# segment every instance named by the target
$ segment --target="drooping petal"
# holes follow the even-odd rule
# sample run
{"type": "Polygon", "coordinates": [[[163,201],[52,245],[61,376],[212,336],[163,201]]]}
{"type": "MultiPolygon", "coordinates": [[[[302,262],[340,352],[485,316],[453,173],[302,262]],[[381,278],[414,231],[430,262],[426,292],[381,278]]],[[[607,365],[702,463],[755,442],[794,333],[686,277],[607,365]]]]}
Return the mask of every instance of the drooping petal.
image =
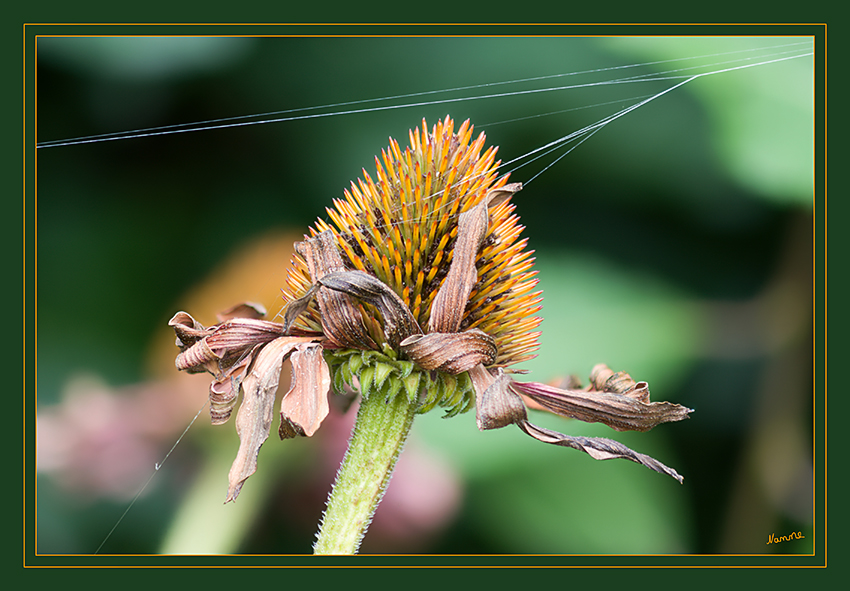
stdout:
{"type": "Polygon", "coordinates": [[[540,383],[515,381],[512,386],[516,391],[530,398],[547,410],[559,415],[587,422],[601,422],[618,431],[634,430],[639,431],[647,431],[664,422],[679,421],[685,419],[692,410],[683,406],[667,402],[649,402],[648,387],[644,381],[637,384],[641,387],[629,389],[626,393],[580,390],[564,390],[540,383]]]}
{"type": "Polygon", "coordinates": [[[191,372],[206,371],[216,374],[238,360],[244,353],[259,344],[270,342],[284,334],[282,324],[250,318],[235,318],[202,330],[194,327],[200,326],[189,314],[181,312],[174,316],[169,323],[175,330],[181,352],[176,359],[176,365],[179,370],[187,370],[191,372]],[[189,320],[195,324],[191,328],[188,324],[189,320]]]}
{"type": "Polygon", "coordinates": [[[283,398],[281,405],[281,421],[279,431],[281,439],[303,436],[310,437],[316,432],[329,411],[328,397],[331,387],[331,379],[328,366],[324,359],[322,347],[314,343],[305,343],[298,346],[291,356],[292,372],[291,388],[283,398]]]}
{"type": "Polygon", "coordinates": [[[262,345],[258,344],[250,351],[245,354],[225,371],[220,373],[211,383],[209,396],[211,424],[218,425],[226,423],[229,419],[235,406],[242,382],[253,359],[254,355],[262,345]]]}
{"type": "Polygon", "coordinates": [[[248,374],[242,382],[243,398],[236,417],[236,427],[240,442],[239,450],[229,472],[229,487],[225,503],[236,499],[246,479],[256,471],[258,451],[268,437],[273,416],[273,408],[276,392],[278,388],[282,364],[286,357],[297,347],[304,344],[305,339],[297,337],[281,337],[267,344],[259,351],[248,374]]]}
{"type": "Polygon", "coordinates": [[[587,453],[596,460],[622,458],[641,464],[655,471],[669,475],[681,483],[683,479],[677,472],[647,455],[638,453],[615,441],[604,438],[573,437],[534,425],[528,421],[525,407],[519,394],[514,389],[517,384],[499,369],[496,378],[480,364],[468,372],[475,386],[477,395],[476,406],[478,427],[482,430],[500,428],[514,423],[527,434],[542,442],[572,448],[587,453]]]}
{"type": "Polygon", "coordinates": [[[478,252],[487,234],[489,222],[488,206],[491,200],[499,204],[521,189],[520,182],[492,191],[477,205],[459,216],[457,235],[451,264],[445,280],[434,299],[429,322],[429,332],[453,333],[458,331],[470,295],[478,279],[475,263],[478,252]]]}
{"type": "Polygon", "coordinates": [[[523,421],[517,424],[524,432],[538,440],[543,442],[572,448],[586,453],[595,459],[602,460],[621,458],[636,462],[657,472],[669,475],[682,484],[684,478],[673,469],[647,455],[636,452],[616,441],[605,438],[594,438],[569,436],[534,425],[527,421],[523,421]]]}
{"type": "MultiPolygon", "coordinates": [[[[262,308],[254,304],[240,304],[219,315],[225,321],[206,329],[185,312],[178,312],[169,323],[174,329],[177,336],[177,343],[181,350],[176,359],[176,368],[193,373],[207,371],[215,376],[210,386],[210,415],[212,424],[219,425],[228,421],[235,406],[241,384],[258,351],[266,344],[286,334],[286,327],[277,323],[260,320],[252,317],[263,313],[262,308]]],[[[296,343],[316,341],[318,337],[292,337],[296,343]]]]}

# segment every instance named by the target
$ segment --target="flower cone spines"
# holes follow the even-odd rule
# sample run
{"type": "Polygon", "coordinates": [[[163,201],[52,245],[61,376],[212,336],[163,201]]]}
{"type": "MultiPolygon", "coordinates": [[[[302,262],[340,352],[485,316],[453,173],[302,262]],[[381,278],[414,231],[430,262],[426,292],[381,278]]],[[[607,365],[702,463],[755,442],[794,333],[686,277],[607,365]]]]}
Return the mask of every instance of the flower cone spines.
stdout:
{"type": "MultiPolygon", "coordinates": [[[[507,177],[497,178],[496,148],[484,150],[485,134],[472,141],[472,126],[465,121],[455,134],[453,121],[448,117],[428,131],[426,123],[409,133],[410,146],[403,151],[394,139],[376,160],[376,180],[367,173],[327,210],[332,226],[320,219],[310,231],[312,236],[331,230],[345,267],[371,274],[391,288],[407,306],[419,326],[427,327],[434,299],[449,270],[457,237],[458,216],[479,204],[489,193],[506,185],[507,177]]],[[[527,240],[519,237],[523,229],[508,200],[490,208],[487,234],[475,260],[477,276],[459,329],[478,328],[494,338],[497,354],[490,366],[508,366],[533,357],[538,337],[540,294],[532,292],[535,285],[532,252],[525,249],[527,240]]],[[[294,256],[284,296],[292,301],[307,292],[314,283],[303,256],[294,256]]],[[[298,319],[299,328],[315,331],[323,330],[319,307],[313,302],[298,319]]],[[[381,346],[383,337],[370,305],[358,303],[367,332],[381,346]]]]}

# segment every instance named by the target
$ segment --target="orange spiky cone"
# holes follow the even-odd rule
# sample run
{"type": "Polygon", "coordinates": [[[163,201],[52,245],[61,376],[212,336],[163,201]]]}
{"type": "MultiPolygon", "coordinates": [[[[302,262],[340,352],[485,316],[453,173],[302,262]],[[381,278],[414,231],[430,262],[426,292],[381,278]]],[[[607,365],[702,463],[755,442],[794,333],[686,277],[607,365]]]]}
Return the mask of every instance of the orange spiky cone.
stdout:
{"type": "MultiPolygon", "coordinates": [[[[497,178],[496,147],[491,147],[482,153],[486,136],[482,133],[472,142],[473,127],[466,120],[455,133],[453,120],[449,116],[428,131],[427,123],[409,133],[410,144],[403,152],[394,139],[376,160],[376,180],[366,172],[327,211],[331,224],[320,219],[310,230],[311,237],[326,231],[332,232],[347,269],[364,271],[382,281],[400,297],[420,326],[427,327],[435,296],[445,280],[452,261],[460,214],[475,208],[490,192],[506,186],[507,175],[497,178]]],[[[505,367],[532,358],[537,346],[541,292],[534,292],[533,251],[527,250],[527,238],[519,238],[523,229],[512,204],[507,200],[489,210],[489,227],[475,260],[477,278],[462,318],[460,329],[477,328],[494,338],[497,352],[492,366],[505,367]]],[[[294,255],[283,297],[290,301],[302,296],[314,284],[303,256],[294,255]]],[[[320,308],[312,302],[297,324],[305,330],[322,331],[320,308]]],[[[373,328],[370,333],[381,346],[381,333],[373,328]]],[[[361,305],[366,326],[371,326],[368,311],[361,305]]]]}

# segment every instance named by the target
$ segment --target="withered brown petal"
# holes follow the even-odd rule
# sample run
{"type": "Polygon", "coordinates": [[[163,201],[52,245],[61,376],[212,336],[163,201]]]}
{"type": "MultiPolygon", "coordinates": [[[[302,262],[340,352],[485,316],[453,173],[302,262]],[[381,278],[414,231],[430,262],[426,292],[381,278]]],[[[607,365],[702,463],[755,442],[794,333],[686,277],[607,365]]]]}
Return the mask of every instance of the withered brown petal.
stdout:
{"type": "Polygon", "coordinates": [[[208,329],[198,322],[189,314],[183,311],[179,311],[169,320],[168,324],[175,331],[176,339],[176,345],[182,350],[211,333],[211,329],[208,329]]]}
{"type": "Polygon", "coordinates": [[[292,354],[290,359],[292,366],[292,386],[283,399],[281,405],[281,422],[279,433],[281,439],[290,438],[296,435],[310,437],[316,432],[329,411],[328,396],[331,386],[330,372],[323,356],[322,347],[317,344],[310,343],[300,345],[292,354]]]}
{"type": "Polygon", "coordinates": [[[284,313],[284,319],[283,323],[285,332],[288,334],[294,322],[307,308],[312,301],[321,286],[317,282],[301,297],[290,301],[287,306],[284,313]]]}
{"type": "Polygon", "coordinates": [[[534,425],[525,420],[517,424],[527,434],[542,442],[568,447],[585,452],[595,459],[602,460],[622,458],[641,464],[657,472],[669,475],[682,484],[684,478],[673,469],[647,455],[636,452],[616,441],[604,438],[572,437],[534,425]]]}
{"type": "Polygon", "coordinates": [[[497,353],[494,339],[484,332],[478,329],[470,329],[460,333],[430,333],[426,335],[413,335],[403,340],[400,345],[401,349],[408,357],[412,361],[424,370],[439,370],[455,375],[465,372],[480,364],[488,365],[494,362],[497,353]]]}
{"type": "Polygon", "coordinates": [[[355,270],[328,273],[318,281],[323,287],[346,294],[377,307],[382,317],[385,336],[392,347],[397,347],[401,341],[412,335],[421,334],[421,329],[410,311],[402,299],[388,286],[375,277],[363,271],[355,270]]]}
{"type": "Polygon", "coordinates": [[[226,423],[229,419],[236,404],[236,400],[243,380],[256,352],[262,345],[258,344],[250,351],[240,357],[237,361],[216,377],[211,384],[209,398],[211,424],[218,425],[226,423]]]}
{"type": "Polygon", "coordinates": [[[236,416],[236,427],[240,442],[239,450],[229,472],[229,486],[225,502],[234,501],[237,497],[246,479],[256,471],[258,451],[268,437],[273,416],[273,406],[284,359],[300,344],[304,343],[306,339],[295,337],[281,337],[264,346],[257,354],[249,373],[242,382],[243,399],[236,416]]]}
{"type": "MultiPolygon", "coordinates": [[[[284,335],[283,326],[277,323],[247,318],[235,318],[226,322],[206,329],[204,337],[195,340],[190,346],[184,347],[176,359],[177,369],[193,372],[208,371],[217,375],[221,369],[234,362],[248,350],[259,344],[263,344],[284,335]]],[[[185,326],[179,329],[175,326],[175,331],[178,335],[178,339],[183,340],[181,335],[186,334],[185,326]]]]}
{"type": "Polygon", "coordinates": [[[183,347],[181,352],[176,356],[175,363],[177,369],[182,371],[184,370],[190,373],[198,373],[206,371],[216,374],[218,370],[218,363],[221,357],[211,350],[205,339],[201,339],[186,347],[183,347]]]}
{"type": "Polygon", "coordinates": [[[510,389],[511,379],[500,369],[495,377],[480,364],[469,370],[469,375],[476,390],[476,419],[479,430],[485,430],[496,429],[525,420],[527,416],[525,407],[520,396],[510,389]]]}
{"type": "Polygon", "coordinates": [[[534,425],[527,420],[527,413],[520,396],[514,390],[516,384],[500,369],[496,377],[480,365],[469,371],[476,393],[476,406],[478,426],[480,430],[500,428],[514,423],[527,434],[542,442],[572,448],[587,453],[596,460],[621,458],[636,462],[658,472],[670,475],[681,483],[683,479],[677,472],[647,455],[638,453],[615,441],[603,438],[572,437],[534,425]]]}
{"type": "Polygon", "coordinates": [[[228,357],[241,352],[258,344],[266,343],[285,335],[284,326],[278,323],[250,318],[235,318],[216,326],[214,332],[205,339],[211,350],[219,357],[228,357]]]}
{"type": "Polygon", "coordinates": [[[471,292],[477,281],[477,273],[475,265],[475,259],[486,234],[488,226],[488,214],[486,199],[477,205],[459,216],[457,237],[455,243],[450,268],[442,285],[439,289],[433,301],[429,322],[429,332],[446,333],[456,332],[460,325],[471,292]]]}
{"type": "MultiPolygon", "coordinates": [[[[377,349],[377,346],[367,332],[357,307],[348,295],[329,289],[320,289],[316,296],[321,313],[322,324],[325,336],[344,347],[367,349],[377,349]]],[[[333,233],[329,230],[295,244],[295,249],[306,261],[312,279],[315,284],[327,274],[345,270],[333,233]]]]}
{"type": "Polygon", "coordinates": [[[487,200],[488,208],[494,208],[507,200],[522,189],[522,182],[517,182],[515,183],[509,183],[498,189],[491,190],[487,195],[487,200]]]}
{"type": "MultiPolygon", "coordinates": [[[[553,413],[587,422],[601,422],[618,431],[632,430],[639,431],[647,431],[661,423],[684,420],[693,409],[667,402],[648,403],[648,386],[643,382],[639,383],[640,389],[646,395],[633,397],[626,394],[580,390],[564,390],[540,383],[515,381],[511,386],[518,392],[528,397],[553,413]]],[[[635,389],[628,390],[634,393],[635,389]]]]}
{"type": "Polygon", "coordinates": [[[515,183],[490,191],[480,203],[459,216],[457,234],[449,271],[433,302],[429,322],[429,333],[453,333],[459,329],[470,294],[478,279],[475,261],[479,250],[486,236],[489,224],[488,207],[494,207],[507,199],[522,188],[521,183],[515,183]]]}

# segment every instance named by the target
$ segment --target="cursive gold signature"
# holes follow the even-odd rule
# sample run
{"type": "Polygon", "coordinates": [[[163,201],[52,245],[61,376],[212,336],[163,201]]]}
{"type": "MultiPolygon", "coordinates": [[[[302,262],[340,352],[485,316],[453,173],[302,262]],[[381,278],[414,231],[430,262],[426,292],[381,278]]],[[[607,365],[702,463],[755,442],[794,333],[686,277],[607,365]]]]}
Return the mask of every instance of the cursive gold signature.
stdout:
{"type": "Polygon", "coordinates": [[[796,539],[803,539],[804,537],[801,532],[793,532],[790,534],[777,537],[773,534],[769,534],[768,540],[766,544],[777,543],[788,541],[796,539]]]}

